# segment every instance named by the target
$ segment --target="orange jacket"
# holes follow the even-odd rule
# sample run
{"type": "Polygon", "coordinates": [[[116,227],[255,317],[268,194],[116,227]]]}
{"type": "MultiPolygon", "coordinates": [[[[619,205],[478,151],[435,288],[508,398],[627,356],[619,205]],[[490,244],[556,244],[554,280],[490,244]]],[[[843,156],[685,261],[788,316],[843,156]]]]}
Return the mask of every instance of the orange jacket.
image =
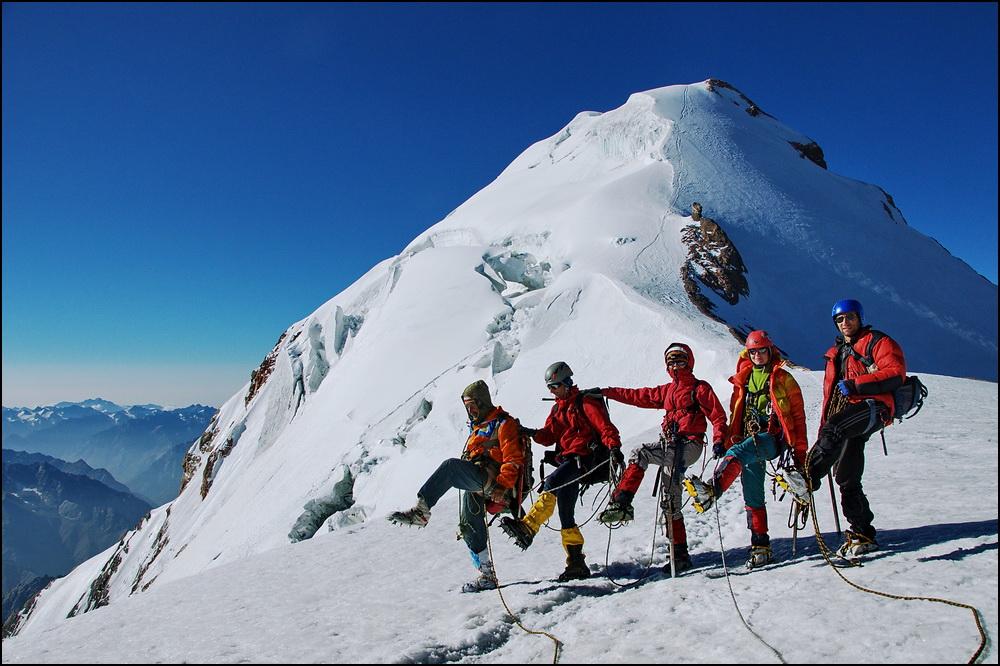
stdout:
{"type": "MultiPolygon", "coordinates": [[[[794,458],[799,465],[804,465],[808,446],[806,421],[804,403],[800,387],[794,377],[784,368],[785,362],[777,348],[771,347],[771,374],[769,382],[769,395],[772,411],[776,415],[786,442],[792,449],[794,458]]],[[[748,356],[747,350],[742,350],[737,361],[736,374],[728,380],[734,385],[730,403],[731,416],[727,449],[741,441],[747,389],[747,385],[754,367],[748,356]]]]}
{"type": "Polygon", "coordinates": [[[470,433],[464,449],[463,458],[474,461],[482,455],[488,455],[501,466],[496,479],[496,484],[506,488],[513,488],[524,465],[524,453],[521,438],[516,420],[498,406],[480,424],[470,424],[470,433]]]}
{"type": "MultiPolygon", "coordinates": [[[[872,350],[873,365],[869,368],[852,354],[848,355],[842,377],[838,376],[836,360],[842,344],[847,344],[841,336],[837,336],[837,342],[825,355],[826,364],[824,382],[823,421],[825,422],[826,407],[834,390],[839,391],[838,382],[842,379],[848,380],[853,387],[853,393],[847,397],[852,404],[868,399],[873,399],[886,406],[889,412],[888,423],[894,414],[894,399],[892,394],[906,380],[906,363],[901,347],[891,338],[884,334],[882,338],[876,342],[872,350]]],[[[864,356],[868,348],[868,344],[872,337],[872,329],[869,325],[860,331],[852,346],[859,356],[864,356]]]]}

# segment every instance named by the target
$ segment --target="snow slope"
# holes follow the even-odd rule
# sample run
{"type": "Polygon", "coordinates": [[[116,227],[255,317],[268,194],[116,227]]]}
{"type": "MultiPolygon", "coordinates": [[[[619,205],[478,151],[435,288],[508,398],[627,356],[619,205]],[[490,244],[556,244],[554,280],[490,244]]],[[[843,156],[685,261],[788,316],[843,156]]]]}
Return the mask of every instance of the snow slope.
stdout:
{"type": "MultiPolygon", "coordinates": [[[[648,386],[663,382],[662,351],[673,340],[689,342],[697,355],[696,375],[711,382],[724,398],[739,346],[731,331],[765,327],[795,364],[814,369],[836,334],[829,317],[831,304],[847,296],[864,302],[869,320],[902,342],[911,372],[996,379],[996,287],[909,226],[881,189],[833,174],[803,156],[789,141],[808,146],[811,140],[758,111],[740,93],[715,81],[637,93],[615,111],[579,114],[562,132],[529,148],[490,185],[411,243],[399,256],[384,261],[308,317],[290,326],[244,390],[227,402],[184,463],[189,481],[176,500],[158,509],[120,544],[49,586],[20,627],[25,637],[63,626],[67,615],[125,603],[225,567],[240,567],[267,553],[313,552],[316,542],[287,546],[307,503],[327,500],[346,478],[355,504],[331,516],[327,565],[365,553],[359,566],[379,561],[425,593],[407,556],[424,554],[434,586],[446,568],[456,580],[466,577],[455,556],[446,561],[432,548],[369,536],[388,511],[409,506],[420,483],[443,458],[457,454],[466,430],[459,392],[475,379],[486,379],[499,403],[527,424],[541,424],[548,411],[541,374],[551,362],[565,360],[581,386],[648,386]],[[691,301],[680,276],[689,252],[681,234],[698,226],[688,215],[694,200],[722,226],[745,260],[749,293],[732,306],[703,287],[719,318],[707,318],[691,301]],[[370,549],[388,551],[388,560],[374,560],[370,549]]],[[[612,411],[626,443],[651,438],[662,415],[623,408],[612,411]]],[[[994,425],[974,434],[996,438],[996,384],[967,383],[980,388],[994,425]]],[[[952,523],[923,518],[906,528],[952,523]]],[[[979,452],[996,468],[995,446],[979,452]]],[[[949,436],[961,422],[937,423],[949,436]]],[[[437,590],[445,606],[454,602],[450,592],[437,590]]],[[[735,509],[723,522],[743,525],[735,509]]],[[[819,406],[808,411],[813,429],[819,406]]]]}
{"type": "MultiPolygon", "coordinates": [[[[311,541],[287,545],[166,584],[84,615],[3,641],[3,663],[552,663],[556,644],[541,631],[563,643],[558,660],[563,663],[953,663],[967,662],[979,648],[980,637],[972,610],[937,602],[904,600],[868,593],[844,582],[819,553],[812,525],[798,535],[794,557],[791,530],[785,525],[789,502],[767,496],[776,563],[746,575],[739,573],[748,541],[738,483],[720,500],[718,516],[684,509],[696,569],[673,580],[659,572],[666,553],[666,539],[656,527],[649,482],[636,499],[637,521],[628,527],[609,531],[592,520],[582,526],[594,578],[562,585],[553,581],[565,558],[556,531],[543,531],[529,551],[519,551],[495,526],[489,533],[503,593],[460,594],[460,586],[475,573],[462,544],[454,539],[459,494],[446,494],[425,530],[402,528],[378,518],[360,525],[321,531],[311,541]],[[734,576],[724,577],[723,554],[734,576]]],[[[862,567],[839,570],[854,585],[888,595],[936,598],[978,608],[990,642],[980,663],[997,663],[997,416],[995,384],[923,374],[932,398],[916,417],[886,431],[888,458],[876,438],[869,447],[866,482],[883,548],[862,567]]],[[[816,496],[821,533],[830,546],[838,545],[827,488],[816,496]]],[[[797,371],[810,410],[818,406],[820,373],[797,371]]],[[[639,411],[649,432],[655,431],[660,413],[612,405],[615,418],[639,411]]],[[[424,479],[417,467],[398,482],[404,495],[411,495],[424,479]]],[[[589,496],[577,515],[591,515],[589,496]]],[[[448,412],[462,409],[455,399],[448,412]]]]}

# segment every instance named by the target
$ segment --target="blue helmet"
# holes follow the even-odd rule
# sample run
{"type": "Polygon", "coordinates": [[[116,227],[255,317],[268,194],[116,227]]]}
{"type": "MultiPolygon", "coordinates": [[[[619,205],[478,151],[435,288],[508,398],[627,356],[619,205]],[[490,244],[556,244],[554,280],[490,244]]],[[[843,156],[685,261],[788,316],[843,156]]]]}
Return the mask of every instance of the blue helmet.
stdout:
{"type": "Polygon", "coordinates": [[[835,317],[840,314],[848,312],[855,312],[858,314],[860,322],[863,326],[865,324],[863,307],[857,300],[849,299],[838,301],[833,307],[831,317],[835,317]]]}

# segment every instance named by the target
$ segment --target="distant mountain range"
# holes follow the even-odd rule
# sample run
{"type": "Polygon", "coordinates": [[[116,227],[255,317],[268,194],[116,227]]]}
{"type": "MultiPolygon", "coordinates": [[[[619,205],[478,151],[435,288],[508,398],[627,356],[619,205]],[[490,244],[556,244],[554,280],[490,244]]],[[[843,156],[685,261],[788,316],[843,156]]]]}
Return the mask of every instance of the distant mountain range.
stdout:
{"type": "Polygon", "coordinates": [[[65,575],[77,565],[117,542],[127,530],[134,527],[151,509],[175,498],[180,488],[184,455],[209,424],[215,408],[197,405],[171,410],[157,405],[123,406],[98,398],[75,403],[67,402],[34,408],[3,408],[3,618],[16,610],[54,578],[65,575]]]}
{"type": "Polygon", "coordinates": [[[95,470],[82,461],[71,463],[44,455],[3,449],[2,466],[3,497],[2,506],[2,577],[4,617],[18,608],[54,577],[65,575],[77,565],[114,544],[153,508],[149,503],[134,496],[105,469],[95,470]]]}
{"type": "Polygon", "coordinates": [[[76,403],[66,402],[34,408],[3,407],[3,448],[43,454],[67,461],[83,460],[92,468],[104,468],[136,495],[157,506],[177,497],[182,475],[181,462],[190,445],[203,433],[215,412],[215,408],[198,405],[177,409],[169,409],[155,405],[121,406],[106,400],[96,398],[76,403]]]}

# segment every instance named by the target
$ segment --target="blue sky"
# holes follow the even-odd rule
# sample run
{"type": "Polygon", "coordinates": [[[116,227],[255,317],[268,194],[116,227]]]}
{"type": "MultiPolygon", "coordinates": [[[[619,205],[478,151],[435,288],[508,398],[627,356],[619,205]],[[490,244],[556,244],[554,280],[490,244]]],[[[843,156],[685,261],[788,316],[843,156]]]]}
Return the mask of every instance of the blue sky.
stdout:
{"type": "Polygon", "coordinates": [[[932,237],[991,281],[997,282],[997,3],[358,3],[83,3],[3,3],[3,405],[28,406],[100,396],[123,404],[218,405],[239,390],[282,333],[487,185],[526,147],[556,133],[579,112],[617,109],[634,92],[714,78],[727,80],[776,118],[821,144],[831,171],[878,185],[891,194],[911,225],[932,237]]]}

